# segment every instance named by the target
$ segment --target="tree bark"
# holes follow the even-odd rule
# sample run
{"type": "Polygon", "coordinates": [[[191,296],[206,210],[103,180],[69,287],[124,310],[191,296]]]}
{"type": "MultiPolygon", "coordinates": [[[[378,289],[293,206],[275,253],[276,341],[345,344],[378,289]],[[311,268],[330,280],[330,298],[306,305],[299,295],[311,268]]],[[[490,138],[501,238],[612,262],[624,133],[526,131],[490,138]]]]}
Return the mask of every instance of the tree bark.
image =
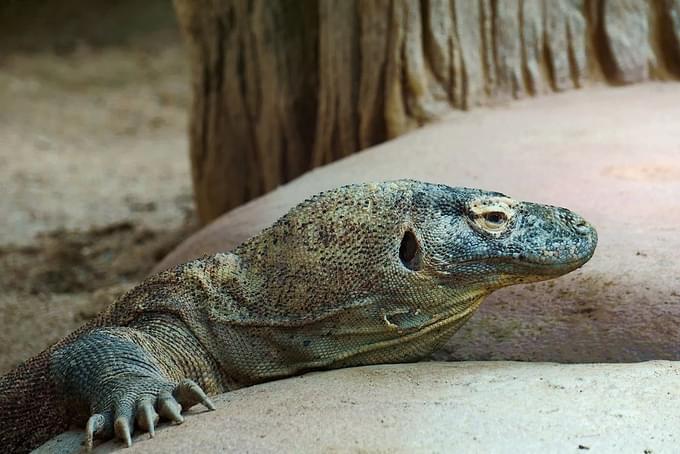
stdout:
{"type": "Polygon", "coordinates": [[[190,149],[199,218],[205,222],[311,169],[399,135],[435,119],[448,111],[581,87],[594,83],[624,84],[653,79],[671,79],[680,77],[680,0],[175,0],[176,10],[189,47],[193,72],[194,99],[191,116],[190,149]]]}

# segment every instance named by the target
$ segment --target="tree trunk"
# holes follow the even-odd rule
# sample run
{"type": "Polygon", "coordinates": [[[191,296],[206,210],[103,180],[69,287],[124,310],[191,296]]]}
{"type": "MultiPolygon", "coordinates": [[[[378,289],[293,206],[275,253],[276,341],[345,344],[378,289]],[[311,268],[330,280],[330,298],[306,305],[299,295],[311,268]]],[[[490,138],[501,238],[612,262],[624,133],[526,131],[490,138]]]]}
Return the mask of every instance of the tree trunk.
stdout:
{"type": "Polygon", "coordinates": [[[185,0],[175,0],[176,10],[190,50],[193,73],[194,102],[191,115],[190,148],[199,218],[206,223],[224,212],[270,190],[313,167],[324,164],[399,135],[441,116],[447,111],[581,87],[598,81],[616,84],[680,77],[680,0],[185,0]]]}

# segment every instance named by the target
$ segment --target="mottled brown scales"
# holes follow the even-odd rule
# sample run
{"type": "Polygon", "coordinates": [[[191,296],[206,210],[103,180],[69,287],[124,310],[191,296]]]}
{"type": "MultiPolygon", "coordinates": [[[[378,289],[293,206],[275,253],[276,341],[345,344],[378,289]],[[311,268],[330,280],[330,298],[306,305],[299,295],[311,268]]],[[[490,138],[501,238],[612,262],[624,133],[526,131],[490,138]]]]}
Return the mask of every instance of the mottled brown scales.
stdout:
{"type": "Polygon", "coordinates": [[[129,445],[134,427],[152,433],[159,418],[182,422],[181,411],[197,403],[214,408],[207,396],[316,369],[419,360],[438,348],[466,321],[489,293],[506,285],[554,278],[580,266],[592,256],[597,239],[594,229],[579,216],[565,209],[515,201],[497,193],[404,180],[390,182],[348,186],[325,192],[303,202],[269,228],[232,251],[199,259],[151,277],[122,297],[96,319],[0,379],[0,439],[3,447],[20,452],[30,450],[73,424],[86,428],[88,448],[95,438],[117,437],[129,445]]]}

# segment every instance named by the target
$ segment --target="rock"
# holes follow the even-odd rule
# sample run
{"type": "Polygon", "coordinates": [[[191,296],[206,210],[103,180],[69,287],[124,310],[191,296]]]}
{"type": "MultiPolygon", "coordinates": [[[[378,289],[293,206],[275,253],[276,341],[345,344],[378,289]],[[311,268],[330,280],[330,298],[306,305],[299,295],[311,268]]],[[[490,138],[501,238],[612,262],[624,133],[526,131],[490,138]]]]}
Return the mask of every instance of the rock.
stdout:
{"type": "MultiPolygon", "coordinates": [[[[589,449],[593,452],[664,452],[677,450],[678,438],[680,395],[677,391],[680,364],[659,361],[629,365],[613,364],[563,365],[546,363],[480,362],[458,363],[436,362],[354,368],[312,374],[251,387],[216,397],[217,411],[189,415],[183,425],[173,427],[163,424],[152,441],[146,434],[137,436],[127,453],[144,452],[182,453],[187,452],[481,452],[511,453],[575,452],[589,449]]],[[[53,439],[41,452],[72,453],[82,435],[71,432],[53,439]]],[[[94,451],[104,453],[120,449],[121,443],[109,442],[94,451]]]]}
{"type": "Polygon", "coordinates": [[[655,359],[680,359],[680,260],[676,257],[680,246],[680,201],[680,164],[678,157],[680,138],[677,119],[680,115],[680,89],[673,83],[656,83],[613,89],[604,88],[569,92],[551,97],[519,101],[503,108],[478,110],[452,116],[438,123],[311,172],[273,192],[228,213],[184,242],[157,267],[162,269],[204,254],[229,250],[268,225],[301,200],[324,189],[352,182],[410,177],[423,180],[502,191],[516,198],[564,206],[574,210],[594,223],[601,237],[594,258],[583,269],[552,282],[507,288],[492,295],[472,318],[435,357],[442,359],[474,360],[497,359],[570,362],[622,362],[655,359]]]}

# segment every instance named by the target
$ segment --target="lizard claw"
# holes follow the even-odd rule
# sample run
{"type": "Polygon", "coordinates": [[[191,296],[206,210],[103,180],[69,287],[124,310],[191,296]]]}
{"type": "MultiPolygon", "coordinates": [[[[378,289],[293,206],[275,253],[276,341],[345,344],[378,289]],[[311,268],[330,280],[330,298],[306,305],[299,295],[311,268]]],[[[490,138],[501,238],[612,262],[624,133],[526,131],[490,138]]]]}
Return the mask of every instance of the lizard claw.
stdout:
{"type": "Polygon", "coordinates": [[[114,431],[117,437],[125,442],[127,447],[131,447],[132,443],[131,436],[131,429],[130,424],[125,416],[119,416],[114,423],[114,431]]]}
{"type": "Polygon", "coordinates": [[[106,421],[105,417],[101,414],[98,413],[91,416],[87,421],[85,431],[86,431],[85,446],[86,451],[91,451],[93,447],[94,436],[99,434],[104,428],[106,421]]]}
{"type": "Polygon", "coordinates": [[[155,425],[159,422],[159,417],[154,408],[151,400],[146,399],[139,402],[137,406],[137,414],[136,421],[138,426],[149,433],[150,438],[155,437],[155,425]]]}
{"type": "Polygon", "coordinates": [[[186,379],[181,382],[178,385],[173,391],[173,395],[183,408],[187,409],[199,403],[200,403],[211,411],[215,410],[216,408],[212,402],[198,384],[189,379],[186,379]]]}
{"type": "Polygon", "coordinates": [[[181,424],[184,420],[180,413],[182,409],[182,407],[168,391],[164,391],[159,394],[157,403],[158,409],[160,416],[177,423],[181,424]]]}

